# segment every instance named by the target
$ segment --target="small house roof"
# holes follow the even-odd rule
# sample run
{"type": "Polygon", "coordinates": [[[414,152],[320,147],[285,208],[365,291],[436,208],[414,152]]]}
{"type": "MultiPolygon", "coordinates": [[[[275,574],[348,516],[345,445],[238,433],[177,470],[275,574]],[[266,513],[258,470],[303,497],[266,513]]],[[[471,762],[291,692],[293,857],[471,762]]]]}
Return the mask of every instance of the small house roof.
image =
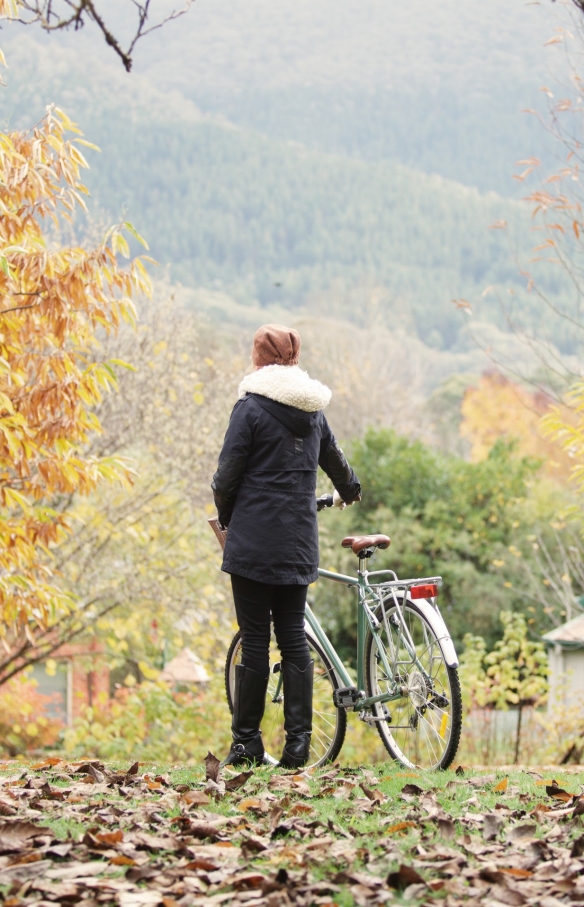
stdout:
{"type": "Polygon", "coordinates": [[[161,679],[177,684],[203,683],[209,681],[209,677],[201,661],[196,654],[187,648],[184,648],[176,657],[166,664],[161,674],[161,679]]]}
{"type": "Polygon", "coordinates": [[[584,648],[584,614],[580,614],[567,622],[543,635],[543,638],[546,642],[559,644],[561,646],[572,648],[584,648]]]}

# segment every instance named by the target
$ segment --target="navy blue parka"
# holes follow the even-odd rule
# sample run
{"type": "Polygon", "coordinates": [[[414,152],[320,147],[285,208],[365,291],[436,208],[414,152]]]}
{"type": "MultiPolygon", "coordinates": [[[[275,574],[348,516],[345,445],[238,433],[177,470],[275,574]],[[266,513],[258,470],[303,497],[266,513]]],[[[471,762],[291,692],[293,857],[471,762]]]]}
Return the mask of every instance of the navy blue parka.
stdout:
{"type": "Polygon", "coordinates": [[[316,581],[319,557],[316,500],[315,496],[317,467],[322,467],[345,502],[352,502],[359,497],[361,488],[357,477],[349,465],[330,428],[322,410],[308,412],[255,393],[248,393],[234,406],[212,485],[219,520],[228,530],[222,570],[265,583],[304,585],[316,581]]]}

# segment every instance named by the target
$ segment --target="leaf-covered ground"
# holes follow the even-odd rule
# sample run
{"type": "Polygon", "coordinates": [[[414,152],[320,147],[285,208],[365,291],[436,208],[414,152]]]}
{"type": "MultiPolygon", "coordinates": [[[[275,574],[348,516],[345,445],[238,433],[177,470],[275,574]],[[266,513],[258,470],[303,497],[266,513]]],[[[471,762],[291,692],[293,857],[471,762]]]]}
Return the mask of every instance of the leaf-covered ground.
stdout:
{"type": "Polygon", "coordinates": [[[551,907],[584,901],[584,773],[491,772],[471,770],[442,773],[407,772],[393,763],[366,768],[328,767],[319,771],[290,773],[265,767],[243,772],[218,770],[218,761],[210,755],[204,768],[168,768],[137,764],[120,768],[94,762],[68,763],[54,759],[35,765],[0,763],[0,895],[5,907],[65,905],[140,907],[240,904],[255,907],[407,903],[456,907],[473,899],[489,907],[524,904],[551,907]]]}

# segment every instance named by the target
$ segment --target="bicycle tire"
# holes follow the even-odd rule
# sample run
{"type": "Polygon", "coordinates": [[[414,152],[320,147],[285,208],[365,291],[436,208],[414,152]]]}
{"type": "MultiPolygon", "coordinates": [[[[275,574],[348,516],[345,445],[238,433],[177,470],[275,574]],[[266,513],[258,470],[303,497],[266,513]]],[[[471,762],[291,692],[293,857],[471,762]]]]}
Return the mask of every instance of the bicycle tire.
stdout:
{"type": "MultiPolygon", "coordinates": [[[[317,767],[331,762],[337,757],[342,747],[346,733],[347,719],[345,710],[336,708],[333,703],[333,692],[340,684],[334,670],[318,642],[307,628],[307,641],[315,666],[313,721],[310,756],[306,767],[317,767]],[[331,732],[329,725],[334,722],[334,727],[331,732]],[[320,701],[322,708],[317,708],[320,701]]],[[[284,742],[282,695],[277,703],[272,700],[277,682],[277,674],[272,671],[277,661],[270,666],[270,682],[266,696],[266,711],[262,724],[262,732],[266,749],[266,762],[276,765],[284,742]],[[268,751],[271,749],[277,750],[277,754],[268,751]]],[[[225,686],[227,702],[231,713],[233,712],[233,695],[234,669],[241,652],[241,634],[239,630],[232,639],[226,658],[225,669],[225,686]]]]}
{"type": "MultiPolygon", "coordinates": [[[[444,770],[450,766],[457,752],[462,728],[462,704],[460,684],[457,668],[448,665],[441,644],[416,602],[409,601],[402,605],[403,616],[414,615],[420,627],[410,626],[420,660],[425,660],[429,664],[433,690],[428,690],[427,684],[411,658],[410,666],[405,661],[401,666],[402,680],[410,692],[404,698],[387,704],[391,720],[375,722],[378,734],[391,757],[406,767],[444,770]],[[445,696],[449,705],[443,709],[435,700],[437,696],[445,696]],[[435,670],[432,664],[437,650],[440,654],[440,663],[435,670]],[[447,736],[444,747],[438,741],[447,736]],[[427,735],[425,741],[420,740],[423,734],[427,735]]],[[[368,695],[373,697],[383,691],[384,678],[379,676],[381,660],[373,634],[368,630],[365,642],[365,682],[368,695]]],[[[382,625],[381,636],[387,636],[386,628],[395,606],[391,599],[377,609],[376,616],[382,625]],[[384,621],[384,610],[389,619],[384,621]]],[[[377,704],[374,708],[375,718],[383,718],[383,706],[377,704]]],[[[394,647],[399,635],[395,629],[394,647]]],[[[382,640],[387,654],[388,649],[382,640]]]]}

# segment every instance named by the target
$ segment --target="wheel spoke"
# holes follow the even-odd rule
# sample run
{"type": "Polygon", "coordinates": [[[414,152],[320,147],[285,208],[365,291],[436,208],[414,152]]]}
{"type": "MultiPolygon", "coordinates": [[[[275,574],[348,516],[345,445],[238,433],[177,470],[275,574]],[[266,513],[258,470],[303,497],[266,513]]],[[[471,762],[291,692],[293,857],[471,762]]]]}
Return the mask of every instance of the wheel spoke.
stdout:
{"type": "MultiPolygon", "coordinates": [[[[415,605],[409,603],[401,604],[402,619],[391,620],[397,610],[392,597],[385,600],[384,612],[377,638],[369,634],[369,648],[366,657],[368,695],[378,695],[398,687],[404,690],[404,698],[388,704],[392,720],[379,722],[377,730],[390,754],[404,764],[429,768],[442,766],[445,759],[452,760],[455,751],[448,752],[455,724],[452,707],[457,707],[457,744],[460,727],[460,701],[453,698],[449,672],[440,645],[430,625],[415,605]],[[383,667],[382,648],[395,673],[389,678],[383,667]],[[435,695],[445,697],[447,705],[439,705],[432,700],[435,695]]],[[[378,706],[376,714],[380,715],[382,706],[378,706]]]]}
{"type": "MultiPolygon", "coordinates": [[[[346,725],[346,715],[344,710],[337,710],[333,702],[332,695],[337,683],[333,670],[313,640],[307,637],[314,664],[313,725],[309,765],[324,764],[337,756],[343,741],[346,725]]],[[[272,756],[279,756],[285,739],[284,726],[283,698],[284,690],[280,688],[281,702],[273,702],[280,677],[270,672],[264,717],[262,724],[262,734],[266,751],[272,756]]],[[[237,636],[231,648],[226,671],[230,691],[231,703],[235,677],[235,665],[241,662],[241,646],[240,641],[236,644],[237,636]]],[[[280,662],[281,657],[273,644],[270,653],[270,666],[280,662]]]]}

